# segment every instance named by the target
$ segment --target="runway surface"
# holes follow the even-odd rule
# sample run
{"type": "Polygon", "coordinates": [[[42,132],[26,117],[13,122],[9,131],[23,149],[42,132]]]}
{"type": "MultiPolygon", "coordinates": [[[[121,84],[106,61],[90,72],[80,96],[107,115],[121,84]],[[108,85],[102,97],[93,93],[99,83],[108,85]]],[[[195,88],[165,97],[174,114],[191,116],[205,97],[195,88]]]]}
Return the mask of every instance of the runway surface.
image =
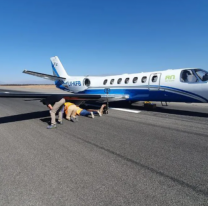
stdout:
{"type": "Polygon", "coordinates": [[[0,98],[0,205],[19,205],[23,206],[34,205],[53,206],[70,205],[74,206],[123,205],[141,206],[162,205],[185,205],[189,206],[194,205],[208,205],[208,105],[172,104],[162,108],[159,103],[156,111],[147,111],[139,104],[134,104],[131,109],[142,111],[138,113],[131,113],[120,111],[110,110],[108,115],[92,118],[80,117],[78,123],[74,123],[64,120],[64,125],[60,125],[57,129],[46,130],[47,123],[50,119],[48,109],[38,101],[22,99],[8,99],[0,98]]]}

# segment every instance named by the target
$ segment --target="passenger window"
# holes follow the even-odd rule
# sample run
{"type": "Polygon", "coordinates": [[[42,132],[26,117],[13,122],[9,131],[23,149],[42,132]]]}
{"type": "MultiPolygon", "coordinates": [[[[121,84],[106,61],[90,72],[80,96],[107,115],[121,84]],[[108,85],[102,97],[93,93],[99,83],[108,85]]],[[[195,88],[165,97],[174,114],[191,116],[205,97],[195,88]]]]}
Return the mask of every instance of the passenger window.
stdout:
{"type": "Polygon", "coordinates": [[[129,80],[129,78],[126,78],[125,80],[125,84],[128,84],[129,80]]]}
{"type": "Polygon", "coordinates": [[[136,83],[138,79],[138,77],[134,77],[133,79],[133,83],[136,83]]]}
{"type": "Polygon", "coordinates": [[[111,79],[110,84],[113,84],[114,83],[114,79],[111,79]]]}
{"type": "Polygon", "coordinates": [[[192,71],[193,70],[183,70],[181,73],[181,81],[183,82],[192,83],[197,82],[197,78],[196,77],[192,71]]]}
{"type": "Polygon", "coordinates": [[[107,79],[105,79],[103,83],[105,86],[107,83],[107,79]]]}
{"type": "Polygon", "coordinates": [[[117,82],[117,84],[120,84],[122,80],[122,78],[119,78],[117,82]]]}
{"type": "Polygon", "coordinates": [[[158,76],[156,75],[155,74],[152,78],[152,82],[157,82],[158,76]]]}
{"type": "Polygon", "coordinates": [[[196,69],[194,70],[198,77],[203,81],[208,81],[208,72],[201,69],[196,69]]]}
{"type": "Polygon", "coordinates": [[[146,82],[147,78],[145,75],[143,78],[142,76],[141,82],[144,83],[146,82]]]}

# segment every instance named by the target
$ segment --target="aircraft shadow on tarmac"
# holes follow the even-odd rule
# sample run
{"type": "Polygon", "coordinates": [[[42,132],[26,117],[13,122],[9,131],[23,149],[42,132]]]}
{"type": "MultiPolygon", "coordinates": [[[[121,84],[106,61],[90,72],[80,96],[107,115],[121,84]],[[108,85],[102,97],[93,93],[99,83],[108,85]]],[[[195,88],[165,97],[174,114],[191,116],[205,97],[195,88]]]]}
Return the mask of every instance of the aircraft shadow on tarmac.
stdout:
{"type": "Polygon", "coordinates": [[[39,100],[39,101],[43,99],[41,99],[27,99],[23,101],[38,101],[39,100]]]}
{"type": "Polygon", "coordinates": [[[208,117],[208,113],[206,113],[195,111],[181,110],[173,108],[171,108],[168,106],[163,105],[163,107],[160,106],[153,109],[145,107],[143,106],[145,105],[139,105],[131,104],[133,105],[126,104],[112,103],[114,104],[109,104],[110,107],[113,107],[122,108],[136,110],[145,111],[149,111],[157,113],[171,114],[178,115],[190,116],[197,117],[208,117]]]}
{"type": "MultiPolygon", "coordinates": [[[[183,110],[171,109],[171,108],[167,106],[161,107],[157,107],[153,109],[150,109],[146,108],[142,105],[131,105],[119,104],[110,104],[109,107],[123,108],[128,109],[144,111],[150,111],[156,113],[172,114],[177,115],[191,116],[196,117],[208,117],[208,113],[199,112],[195,111],[187,111],[183,110]]],[[[82,108],[86,109],[90,108],[91,109],[98,109],[98,107],[88,106],[82,106],[82,108]]]]}
{"type": "MultiPolygon", "coordinates": [[[[0,124],[15,122],[20,121],[35,119],[40,119],[41,121],[49,124],[50,123],[49,112],[48,110],[44,111],[40,111],[22,114],[15,115],[11,116],[4,117],[0,117],[0,124]]],[[[169,109],[163,108],[158,107],[153,110],[148,110],[149,111],[155,112],[168,114],[183,115],[187,116],[204,117],[208,117],[208,114],[206,113],[199,112],[193,111],[188,111],[173,109],[167,108],[169,109]]],[[[143,111],[147,111],[147,109],[142,106],[137,106],[131,105],[133,106],[121,106],[120,108],[136,109],[137,110],[143,111]]],[[[86,109],[89,107],[82,107],[86,109]]],[[[94,107],[90,107],[91,109],[94,107]]],[[[95,109],[97,109],[96,106],[95,109]]]]}
{"type": "Polygon", "coordinates": [[[182,115],[186,116],[203,117],[208,117],[208,114],[206,113],[194,111],[187,111],[183,110],[171,109],[167,107],[166,108],[156,107],[156,108],[151,110],[151,109],[144,108],[143,106],[133,106],[135,105],[131,106],[130,105],[129,109],[134,109],[139,110],[155,112],[167,114],[182,115]]]}
{"type": "Polygon", "coordinates": [[[14,122],[27,120],[36,119],[44,118],[49,116],[49,111],[47,110],[45,111],[41,111],[33,112],[22,114],[15,115],[11,116],[4,117],[0,117],[0,124],[9,123],[14,122]]]}

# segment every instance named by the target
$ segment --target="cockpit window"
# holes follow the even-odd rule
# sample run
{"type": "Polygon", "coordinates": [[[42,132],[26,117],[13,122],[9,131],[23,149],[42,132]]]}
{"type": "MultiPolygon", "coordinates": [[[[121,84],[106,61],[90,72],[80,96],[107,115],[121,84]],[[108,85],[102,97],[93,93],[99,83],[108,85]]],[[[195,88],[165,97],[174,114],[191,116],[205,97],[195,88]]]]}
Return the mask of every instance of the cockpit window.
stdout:
{"type": "Polygon", "coordinates": [[[208,72],[204,70],[200,69],[194,69],[195,72],[199,78],[203,81],[208,81],[208,72]]]}
{"type": "Polygon", "coordinates": [[[194,83],[198,81],[197,77],[195,75],[192,70],[183,70],[181,73],[181,82],[194,83]]]}

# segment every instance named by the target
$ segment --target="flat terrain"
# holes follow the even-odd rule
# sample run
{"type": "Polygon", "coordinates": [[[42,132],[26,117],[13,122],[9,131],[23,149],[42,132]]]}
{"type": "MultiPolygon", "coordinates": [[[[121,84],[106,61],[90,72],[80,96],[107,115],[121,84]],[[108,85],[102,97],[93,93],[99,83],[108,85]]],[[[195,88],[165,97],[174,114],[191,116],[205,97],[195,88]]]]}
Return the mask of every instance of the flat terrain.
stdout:
{"type": "Polygon", "coordinates": [[[5,91],[15,91],[32,92],[37,92],[54,93],[64,93],[66,92],[59,90],[61,89],[56,88],[56,86],[54,85],[31,85],[15,86],[6,86],[0,85],[0,92],[5,91]]]}
{"type": "MultiPolygon", "coordinates": [[[[110,110],[108,115],[92,118],[80,117],[78,123],[74,123],[64,120],[64,125],[60,125],[57,129],[49,130],[45,129],[50,119],[48,109],[37,100],[19,99],[10,99],[0,98],[0,205],[22,206],[35,205],[39,206],[66,205],[79,206],[83,205],[87,206],[110,205],[115,206],[119,205],[146,206],[156,205],[161,206],[175,205],[192,206],[208,206],[208,106],[204,104],[179,104],[173,103],[162,107],[159,102],[156,111],[147,111],[139,104],[134,104],[130,109],[142,111],[138,114],[120,111],[110,110]]],[[[46,91],[57,93],[55,89],[46,91]]],[[[40,88],[39,92],[46,92],[40,88]]]]}

